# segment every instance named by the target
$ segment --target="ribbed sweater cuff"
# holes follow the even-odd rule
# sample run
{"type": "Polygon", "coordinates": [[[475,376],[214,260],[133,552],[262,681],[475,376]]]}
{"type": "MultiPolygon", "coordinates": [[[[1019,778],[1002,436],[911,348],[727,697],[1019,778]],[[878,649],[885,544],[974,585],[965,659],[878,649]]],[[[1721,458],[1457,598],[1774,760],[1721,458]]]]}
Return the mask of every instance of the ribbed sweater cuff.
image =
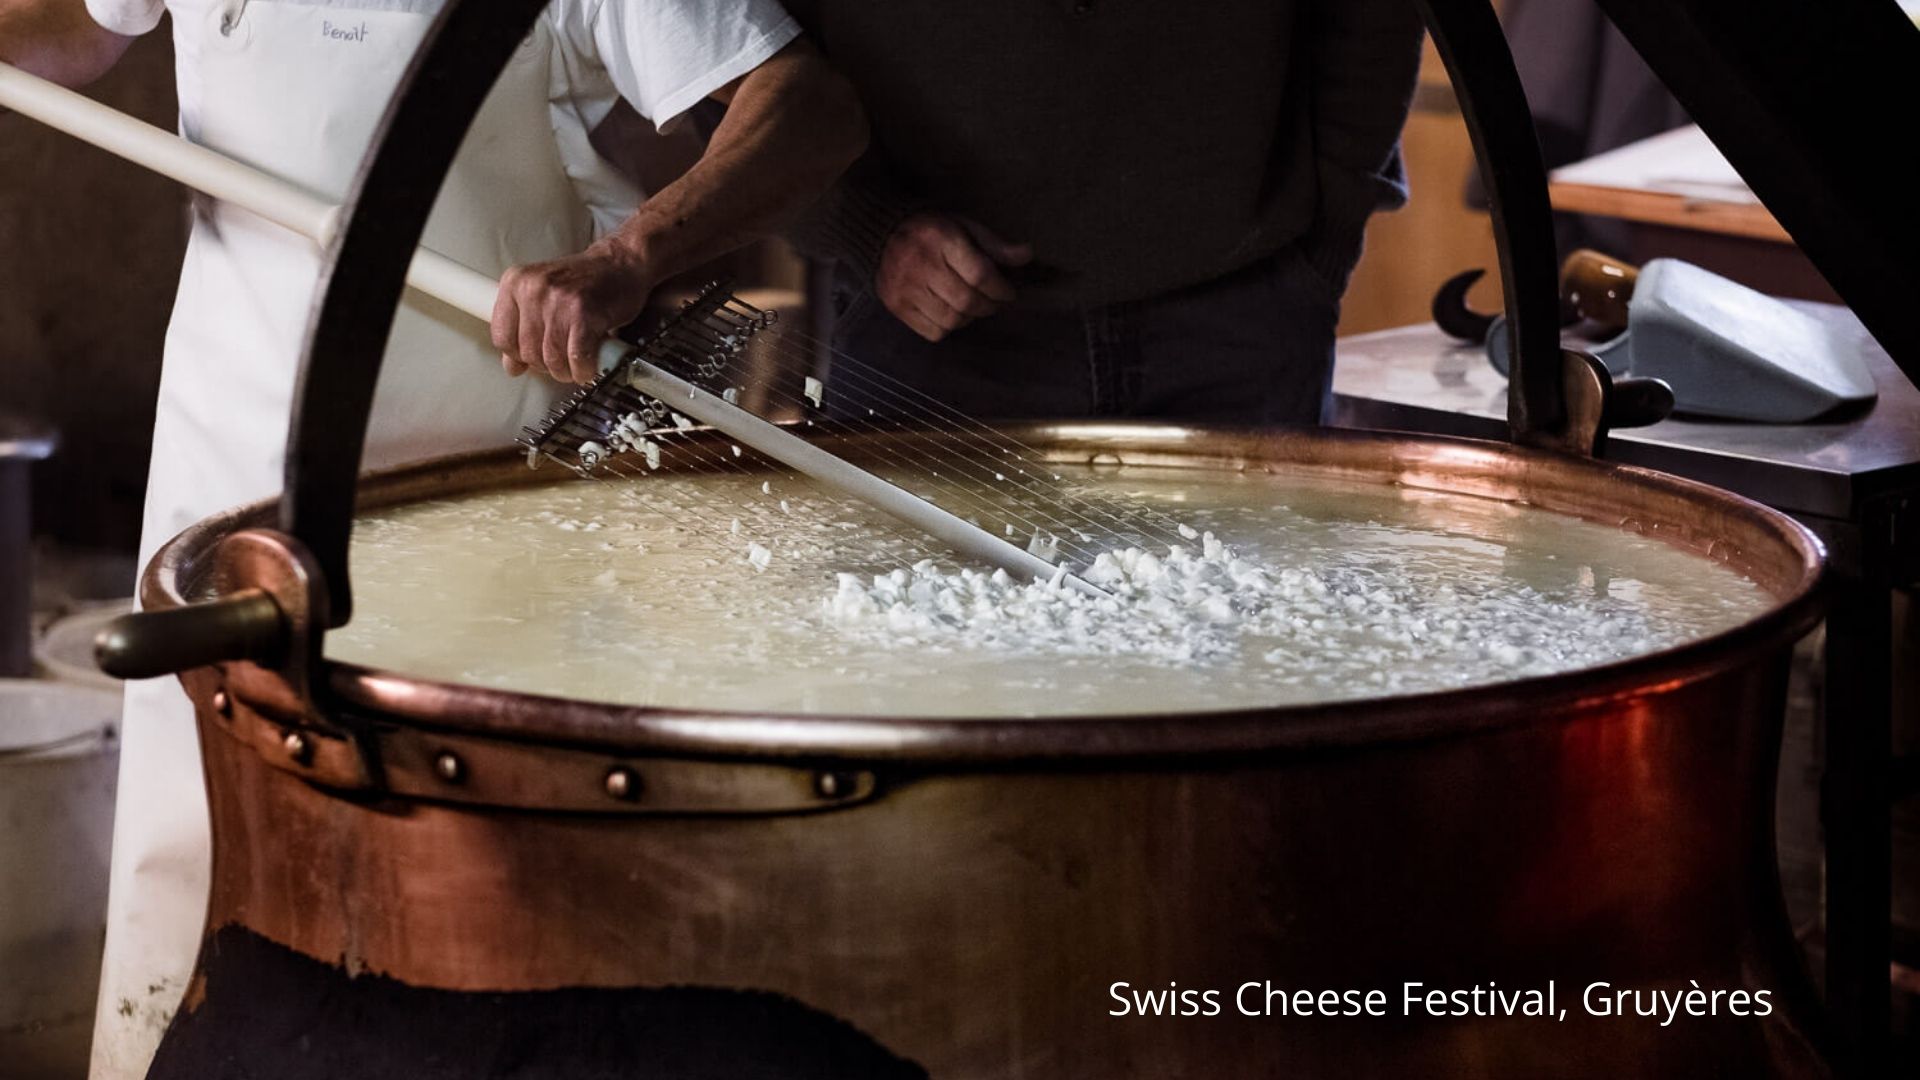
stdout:
{"type": "Polygon", "coordinates": [[[897,189],[867,163],[859,163],[789,231],[790,238],[803,253],[841,263],[853,271],[863,284],[871,285],[876,276],[883,251],[889,238],[904,219],[924,208],[925,203],[897,189]]]}
{"type": "Polygon", "coordinates": [[[1382,172],[1374,173],[1350,168],[1323,159],[1316,165],[1319,188],[1318,211],[1313,229],[1302,241],[1302,250],[1314,270],[1336,293],[1343,291],[1363,250],[1365,229],[1372,214],[1381,209],[1398,208],[1406,203],[1408,190],[1400,157],[1397,150],[1382,172]]]}

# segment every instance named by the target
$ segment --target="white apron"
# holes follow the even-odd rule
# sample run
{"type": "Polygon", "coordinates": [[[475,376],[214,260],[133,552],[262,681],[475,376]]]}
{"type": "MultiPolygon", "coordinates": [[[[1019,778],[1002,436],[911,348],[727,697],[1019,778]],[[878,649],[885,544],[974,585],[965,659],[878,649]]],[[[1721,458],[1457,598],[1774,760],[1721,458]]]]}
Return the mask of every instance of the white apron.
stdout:
{"type": "MultiPolygon", "coordinates": [[[[195,198],[191,238],[167,340],[140,557],[143,568],[159,545],[203,516],[279,492],[293,382],[318,270],[318,253],[309,241],[235,208],[195,198]]],[[[343,198],[376,124],[439,5],[431,0],[175,0],[172,10],[185,135],[333,199],[343,198]]],[[[205,916],[209,862],[207,813],[192,711],[172,678],[128,685],[105,960],[93,1052],[94,1080],[142,1077],[190,974],[205,916]]],[[[426,232],[427,245],[485,272],[577,251],[629,212],[639,196],[593,155],[565,84],[566,60],[545,17],[506,70],[466,143],[426,232]]],[[[542,379],[504,377],[484,324],[411,293],[398,318],[373,411],[365,464],[374,467],[431,454],[502,444],[551,405],[558,388],[542,379]]]]}

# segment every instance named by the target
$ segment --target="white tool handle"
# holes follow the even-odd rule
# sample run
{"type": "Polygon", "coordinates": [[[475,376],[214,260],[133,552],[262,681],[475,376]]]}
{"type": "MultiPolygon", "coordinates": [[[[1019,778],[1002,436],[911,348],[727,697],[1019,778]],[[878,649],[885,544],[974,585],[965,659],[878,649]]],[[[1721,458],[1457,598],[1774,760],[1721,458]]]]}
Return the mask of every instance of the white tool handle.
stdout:
{"type": "MultiPolygon", "coordinates": [[[[233,204],[306,236],[325,248],[337,232],[341,208],[293,185],[53,83],[0,62],[0,104],[223,201],[233,204]]],[[[671,402],[672,406],[793,468],[928,532],[959,550],[1026,577],[1049,581],[1061,576],[1056,566],[898,487],[642,360],[629,378],[636,389],[671,402]]],[[[485,322],[491,321],[498,280],[421,247],[410,262],[407,280],[411,286],[485,322]]],[[[605,371],[626,359],[631,347],[610,337],[598,351],[600,369],[605,371]]],[[[1104,591],[1070,575],[1064,580],[1079,591],[1102,596],[1104,591]]]]}
{"type": "MultiPolygon", "coordinates": [[[[961,553],[1039,581],[1060,581],[1088,595],[1104,596],[1104,591],[1019,547],[723,399],[636,356],[632,367],[619,376],[635,389],[828,486],[859,499],[940,539],[961,553]]],[[[489,319],[497,283],[484,275],[422,248],[412,262],[408,280],[417,287],[482,319],[489,319]]],[[[604,372],[629,358],[633,347],[611,337],[600,346],[599,365],[604,372]]]]}
{"type": "MultiPolygon", "coordinates": [[[[323,249],[333,241],[342,208],[292,184],[12,66],[0,62],[0,104],[217,199],[245,209],[304,236],[323,249]]],[[[408,284],[477,318],[490,321],[498,283],[493,278],[422,248],[409,266],[408,284]]]]}
{"type": "Polygon", "coordinates": [[[1008,541],[854,465],[849,462],[644,360],[636,360],[631,368],[614,378],[625,378],[629,386],[697,420],[709,424],[742,443],[826,485],[861,500],[934,536],[959,552],[1000,567],[1027,579],[1066,585],[1091,596],[1108,596],[1105,591],[1008,541]]]}
{"type": "Polygon", "coordinates": [[[293,185],[67,89],[0,62],[0,104],[216,198],[240,206],[310,238],[324,248],[336,232],[340,208],[293,185]]]}

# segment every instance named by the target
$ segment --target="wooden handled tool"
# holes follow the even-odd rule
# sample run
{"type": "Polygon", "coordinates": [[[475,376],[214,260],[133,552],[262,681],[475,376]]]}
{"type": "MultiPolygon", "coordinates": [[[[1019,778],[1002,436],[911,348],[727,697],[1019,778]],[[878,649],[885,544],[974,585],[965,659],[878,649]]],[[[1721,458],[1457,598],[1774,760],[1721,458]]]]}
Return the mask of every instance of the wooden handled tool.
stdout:
{"type": "Polygon", "coordinates": [[[1625,329],[1629,324],[1628,308],[1638,276],[1638,268],[1612,257],[1590,249],[1580,249],[1571,254],[1562,266],[1561,291],[1563,299],[1579,317],[1616,329],[1625,329]]]}

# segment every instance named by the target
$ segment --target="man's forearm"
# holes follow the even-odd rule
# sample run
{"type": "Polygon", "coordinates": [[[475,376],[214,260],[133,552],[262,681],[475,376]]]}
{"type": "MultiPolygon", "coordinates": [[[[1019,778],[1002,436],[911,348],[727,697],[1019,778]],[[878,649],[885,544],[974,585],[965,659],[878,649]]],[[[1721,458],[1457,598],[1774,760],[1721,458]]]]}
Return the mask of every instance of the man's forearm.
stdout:
{"type": "Polygon", "coordinates": [[[639,259],[657,281],[783,228],[818,198],[866,148],[866,117],[851,87],[810,46],[796,42],[743,79],[733,93],[725,118],[715,131],[705,154],[685,175],[648,199],[630,221],[604,241],[639,259]]]}
{"type": "Polygon", "coordinates": [[[30,73],[73,88],[93,82],[113,66],[124,53],[132,39],[101,28],[88,13],[82,0],[0,0],[0,60],[30,73]]]}

